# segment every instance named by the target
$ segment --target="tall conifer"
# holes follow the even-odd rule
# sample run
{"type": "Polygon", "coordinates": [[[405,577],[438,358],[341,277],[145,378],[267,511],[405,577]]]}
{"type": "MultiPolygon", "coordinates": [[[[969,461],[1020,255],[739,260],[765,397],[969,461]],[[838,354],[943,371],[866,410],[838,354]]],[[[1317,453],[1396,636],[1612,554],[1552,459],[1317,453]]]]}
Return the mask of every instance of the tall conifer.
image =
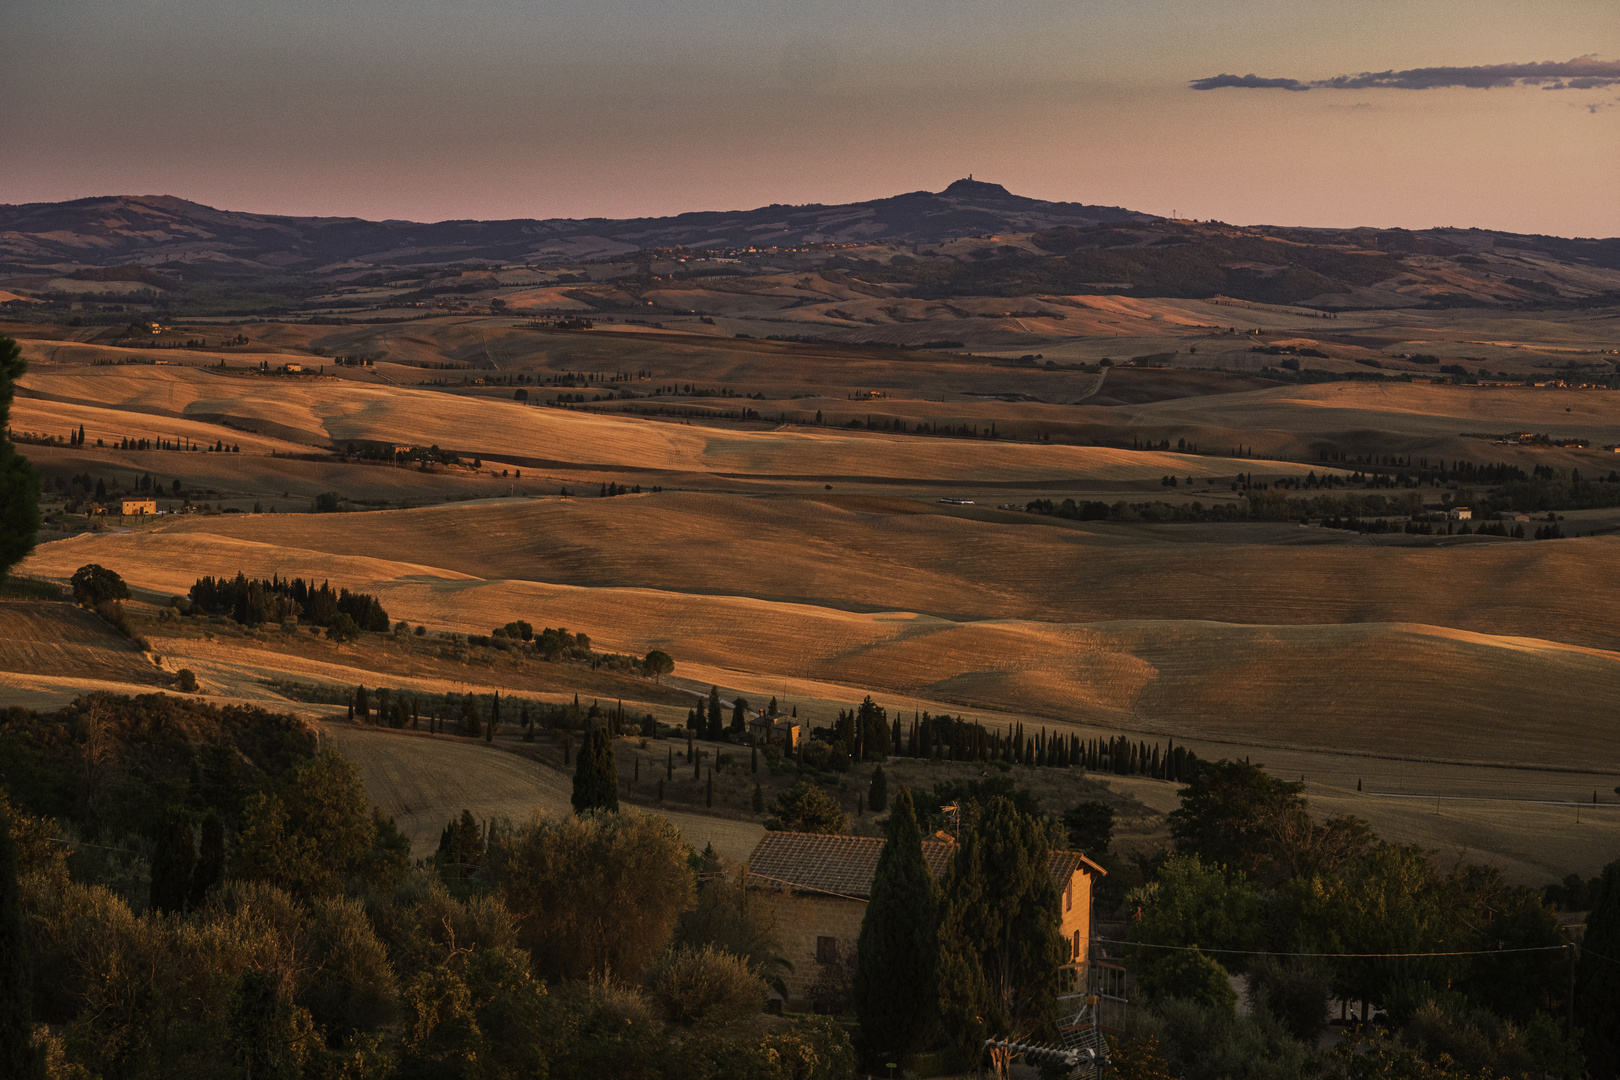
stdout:
{"type": "Polygon", "coordinates": [[[853,990],[855,1012],[860,1021],[861,1051],[869,1063],[880,1065],[886,1060],[897,1060],[925,1046],[936,1022],[938,999],[936,984],[937,942],[937,889],[922,853],[921,834],[910,793],[902,786],[888,822],[888,839],[880,856],[859,936],[853,990]]]}
{"type": "Polygon", "coordinates": [[[572,804],[577,814],[593,809],[618,810],[617,776],[610,735],[604,727],[595,727],[587,732],[578,752],[573,784],[572,804]]]}

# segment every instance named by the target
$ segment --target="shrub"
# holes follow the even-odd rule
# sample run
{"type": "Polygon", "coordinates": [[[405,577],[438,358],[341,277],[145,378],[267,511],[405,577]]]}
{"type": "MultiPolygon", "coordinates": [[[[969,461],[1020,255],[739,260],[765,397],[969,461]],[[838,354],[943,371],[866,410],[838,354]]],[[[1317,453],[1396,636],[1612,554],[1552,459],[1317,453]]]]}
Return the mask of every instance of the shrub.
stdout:
{"type": "Polygon", "coordinates": [[[356,640],[360,634],[360,630],[353,618],[346,613],[338,613],[332,620],[326,631],[326,637],[338,643],[356,640]]]}
{"type": "Polygon", "coordinates": [[[1313,1045],[1328,1020],[1329,976],[1320,967],[1307,961],[1290,962],[1268,957],[1256,962],[1250,974],[1246,997],[1252,1011],[1263,1009],[1271,1013],[1293,1037],[1313,1045]]]}
{"type": "Polygon", "coordinates": [[[671,1022],[695,1026],[721,1025],[761,1012],[766,996],[766,985],[741,956],[706,945],[701,948],[676,947],[655,963],[646,980],[651,997],[664,1011],[665,1018],[671,1022]]]}
{"type": "Polygon", "coordinates": [[[194,672],[188,668],[182,668],[176,674],[176,686],[182,693],[196,693],[198,689],[198,683],[194,672]]]}
{"type": "Polygon", "coordinates": [[[767,828],[786,831],[834,834],[844,833],[848,827],[848,818],[836,799],[811,781],[802,780],[788,791],[778,796],[774,806],[775,817],[766,823],[767,828]]]}

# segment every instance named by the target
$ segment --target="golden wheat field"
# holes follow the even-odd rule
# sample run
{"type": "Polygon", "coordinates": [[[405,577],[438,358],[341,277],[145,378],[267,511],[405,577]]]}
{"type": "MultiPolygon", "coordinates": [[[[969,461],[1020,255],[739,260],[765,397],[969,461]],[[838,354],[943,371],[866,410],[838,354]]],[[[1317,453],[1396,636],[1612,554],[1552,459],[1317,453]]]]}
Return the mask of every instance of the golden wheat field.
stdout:
{"type": "MultiPolygon", "coordinates": [[[[179,514],[88,529],[53,507],[56,529],[19,571],[60,582],[91,561],[123,574],[147,618],[203,575],[302,576],[377,595],[392,617],[440,634],[483,634],[513,619],[589,633],[598,651],[674,656],[669,687],[615,687],[609,696],[673,722],[712,684],[757,703],[773,696],[821,725],[869,693],[890,708],[1187,743],[1205,756],[1247,756],[1306,779],[1319,809],[1363,815],[1385,835],[1497,862],[1525,882],[1597,869],[1620,837],[1612,702],[1620,701],[1620,538],[1605,534],[1543,543],[1481,536],[1369,536],[1294,522],[1167,524],[1065,520],[1022,511],[1031,497],[1240,506],[1239,474],[1272,484],[1357,469],[1354,459],[1324,464],[1325,451],[1608,471],[1618,459],[1596,448],[1620,440],[1620,393],[1353,381],[1291,386],[1249,374],[1183,369],[1047,370],[980,357],[660,334],[529,333],[486,319],[345,328],[261,324],[228,364],[311,362],[310,348],[378,352],[379,364],[325,379],[206,370],[207,350],[180,364],[109,364],[115,345],[35,339],[13,426],[63,435],[83,423],[89,446],[26,447],[47,476],[180,479],[200,502],[281,512],[179,514]],[[431,385],[437,363],[470,364],[489,379],[635,371],[639,397],[566,409],[521,404],[502,386],[431,385]],[[434,471],[342,460],[346,444],[440,446],[470,461],[434,471]],[[1003,438],[931,438],[841,426],[864,420],[998,425],[1003,438]],[[241,453],[110,450],[93,443],[127,436],[241,444],[241,453]],[[1487,436],[1515,430],[1589,439],[1589,450],[1495,445],[1487,436]],[[647,398],[650,385],[697,378],[732,395],[647,398]],[[299,513],[321,491],[384,511],[299,513]],[[1186,438],[1204,453],[1118,448],[1186,438]],[[1578,826],[1564,804],[1606,797],[1578,826]],[[644,493],[597,497],[606,482],[643,485],[644,493]],[[635,416],[647,405],[679,406],[693,415],[635,416]]],[[[497,658],[410,651],[384,639],[338,646],[295,631],[218,632],[148,621],[148,653],[75,640],[82,627],[29,615],[0,648],[3,703],[63,702],[77,686],[149,688],[190,666],[210,696],[330,717],[332,708],[287,701],[288,685],[396,685],[439,694],[493,691],[566,701],[574,684],[497,658]]],[[[504,810],[556,798],[555,778],[504,754],[470,751],[465,779],[440,777],[415,741],[336,733],[379,799],[426,845],[458,799],[504,810]]],[[[1049,305],[1121,346],[1139,324],[1182,336],[1236,312],[1212,305],[1079,298],[1049,305]]],[[[1463,330],[1422,314],[1357,324],[1426,341],[1463,330]]],[[[871,298],[829,290],[794,316],[826,321],[871,298]]],[[[1614,511],[1571,511],[1569,531],[1610,530],[1614,511]]],[[[1527,329],[1504,318],[1488,329],[1504,351],[1527,329]]],[[[705,305],[771,303],[769,290],[739,297],[719,291],[705,305]]],[[[536,289],[535,305],[558,305],[567,297],[536,289]]],[[[777,300],[806,301],[787,280],[777,300]]]]}

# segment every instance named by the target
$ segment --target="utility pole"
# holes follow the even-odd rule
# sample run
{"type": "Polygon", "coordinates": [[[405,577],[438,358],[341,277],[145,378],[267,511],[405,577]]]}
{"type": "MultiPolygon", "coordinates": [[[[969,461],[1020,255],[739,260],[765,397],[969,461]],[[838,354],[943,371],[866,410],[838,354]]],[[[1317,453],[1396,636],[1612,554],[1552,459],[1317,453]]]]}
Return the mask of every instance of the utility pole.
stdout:
{"type": "Polygon", "coordinates": [[[1578,946],[1573,940],[1568,947],[1569,958],[1568,973],[1568,990],[1566,1002],[1566,1040],[1572,1040],[1574,1029],[1574,1011],[1578,946]]]}

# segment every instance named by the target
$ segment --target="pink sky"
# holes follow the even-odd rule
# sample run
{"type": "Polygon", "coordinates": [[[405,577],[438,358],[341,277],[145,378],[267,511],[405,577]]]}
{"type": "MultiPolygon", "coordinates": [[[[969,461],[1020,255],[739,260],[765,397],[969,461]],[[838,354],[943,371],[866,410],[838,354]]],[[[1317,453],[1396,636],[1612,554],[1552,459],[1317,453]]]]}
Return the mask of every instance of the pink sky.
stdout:
{"type": "Polygon", "coordinates": [[[651,215],[778,203],[839,202],[942,186],[970,172],[1023,194],[1244,223],[1484,227],[1568,235],[1620,235],[1620,86],[1548,89],[1189,90],[1189,81],[1224,73],[1314,81],[1363,71],[1620,56],[1620,26],[1611,1],[1296,0],[1015,1],[991,8],[964,0],[901,0],[885,5],[827,0],[745,5],[733,0],[654,6],[622,0],[470,0],[450,6],[422,0],[266,0],[249,6],[191,0],[12,0],[0,122],[0,202],[49,201],[101,194],[171,194],[234,210],[415,219],[651,215]]]}

